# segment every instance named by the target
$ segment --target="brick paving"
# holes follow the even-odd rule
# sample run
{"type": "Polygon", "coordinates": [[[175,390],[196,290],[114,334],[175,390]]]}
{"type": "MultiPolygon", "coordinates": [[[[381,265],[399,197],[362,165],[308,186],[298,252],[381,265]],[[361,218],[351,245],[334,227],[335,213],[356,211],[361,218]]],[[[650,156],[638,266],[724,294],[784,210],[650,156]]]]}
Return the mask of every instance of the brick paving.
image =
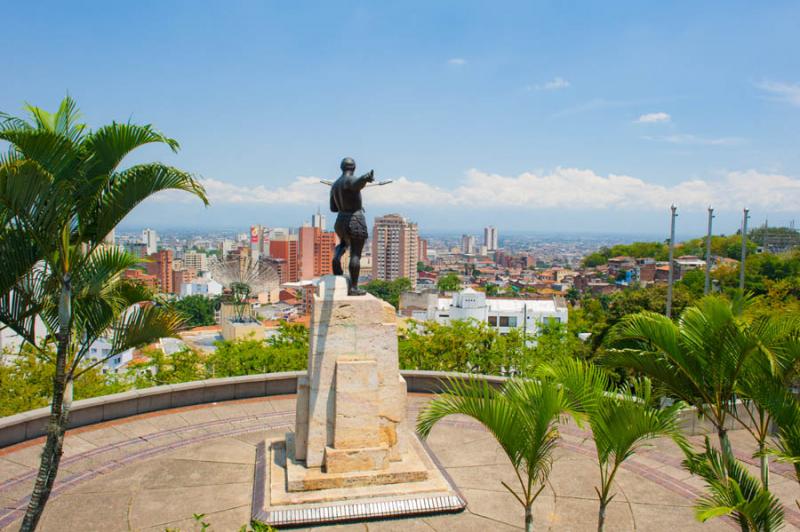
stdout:
{"type": "MultiPolygon", "coordinates": [[[[192,515],[203,513],[214,531],[237,531],[249,518],[256,445],[266,437],[290,431],[294,422],[293,395],[215,403],[157,412],[84,427],[67,432],[62,468],[40,528],[44,531],[200,530],[192,515]]],[[[469,502],[467,510],[461,514],[333,526],[326,530],[382,531],[517,530],[522,529],[522,509],[501,484],[502,480],[513,486],[517,478],[502,452],[487,431],[468,418],[450,417],[435,428],[428,443],[469,502]]],[[[692,500],[702,491],[702,483],[680,468],[681,454],[670,442],[659,440],[626,463],[615,486],[617,495],[608,510],[607,531],[635,531],[735,530],[732,522],[719,519],[702,525],[693,519],[692,500]]],[[[596,529],[597,500],[594,490],[598,473],[592,440],[578,427],[566,426],[550,479],[534,508],[536,530],[580,531],[596,529]]],[[[16,530],[31,489],[43,438],[0,449],[0,530],[16,530]]],[[[787,503],[786,530],[800,530],[800,514],[792,501],[800,497],[800,490],[787,464],[772,464],[771,489],[787,503]]],[[[747,433],[735,430],[730,436],[740,457],[755,471],[757,462],[751,455],[754,448],[747,433]]],[[[428,396],[413,393],[408,406],[412,420],[428,396]]]]}

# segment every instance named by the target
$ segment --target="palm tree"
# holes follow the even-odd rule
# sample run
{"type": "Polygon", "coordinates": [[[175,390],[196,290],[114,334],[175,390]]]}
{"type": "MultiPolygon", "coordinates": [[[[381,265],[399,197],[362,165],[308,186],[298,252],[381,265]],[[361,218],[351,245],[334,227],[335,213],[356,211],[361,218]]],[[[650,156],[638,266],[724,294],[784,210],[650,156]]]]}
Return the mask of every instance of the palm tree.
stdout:
{"type": "Polygon", "coordinates": [[[712,447],[706,436],[704,452],[696,453],[685,447],[686,458],[683,463],[689,471],[703,478],[709,490],[709,494],[700,498],[695,507],[696,517],[702,521],[721,516],[732,516],[738,523],[742,532],[767,532],[777,530],[782,526],[784,514],[780,501],[764,487],[760,483],[756,478],[749,474],[743,465],[726,453],[721,453],[712,447]]]}
{"type": "Polygon", "coordinates": [[[708,296],[683,312],[677,324],[664,316],[650,312],[643,312],[624,317],[610,332],[608,342],[613,348],[605,358],[604,364],[632,369],[652,379],[671,395],[693,406],[713,424],[717,433],[721,449],[726,453],[733,455],[727,433],[730,418],[735,418],[736,394],[751,357],[763,356],[772,357],[772,351],[764,347],[766,338],[760,338],[756,329],[750,328],[740,316],[740,302],[732,303],[718,296],[708,296]]]}
{"type": "Polygon", "coordinates": [[[480,422],[491,432],[508,457],[515,470],[519,483],[519,492],[504,482],[500,482],[524,508],[526,532],[533,531],[533,504],[544,488],[552,467],[553,453],[559,439],[558,424],[562,416],[569,415],[580,417],[562,387],[549,382],[512,379],[501,390],[497,390],[487,383],[475,380],[449,382],[447,393],[434,398],[419,415],[417,429],[423,437],[427,437],[435,424],[444,417],[455,414],[463,414],[480,422]]]}
{"type": "Polygon", "coordinates": [[[148,143],[162,143],[177,151],[178,143],[147,126],[113,123],[90,132],[80,121],[75,102],[67,96],[54,114],[28,105],[29,120],[0,114],[0,139],[10,143],[10,150],[0,158],[0,256],[4,256],[4,267],[0,269],[0,321],[42,352],[46,343],[56,342],[55,370],[50,420],[37,478],[21,530],[35,530],[53,485],[62,453],[64,433],[68,423],[73,381],[88,367],[84,360],[90,345],[103,334],[112,336],[112,356],[129,348],[146,344],[159,337],[174,335],[182,321],[169,309],[149,303],[151,296],[140,287],[122,281],[121,273],[139,260],[129,254],[103,244],[103,240],[127,214],[143,200],[160,191],[170,189],[189,191],[207,203],[203,188],[190,174],[160,163],[139,164],[120,170],[121,161],[133,150],[148,143]],[[47,335],[41,340],[36,333],[37,316],[43,320],[47,335]]]}
{"type": "Polygon", "coordinates": [[[542,374],[563,385],[581,412],[587,417],[594,438],[600,473],[600,486],[595,488],[599,498],[598,523],[598,532],[604,531],[607,506],[616,495],[611,491],[617,473],[621,465],[630,458],[649,440],[666,436],[683,445],[685,440],[679,428],[679,412],[683,403],[677,402],[663,410],[654,406],[651,380],[643,378],[615,388],[611,387],[609,377],[599,368],[592,364],[576,360],[568,360],[543,368],[542,374]]]}
{"type": "Polygon", "coordinates": [[[767,489],[769,485],[769,453],[767,448],[772,434],[772,426],[775,422],[781,430],[778,434],[788,436],[790,442],[795,421],[800,422],[800,418],[795,415],[797,402],[793,395],[787,391],[790,386],[800,360],[800,325],[795,317],[767,316],[758,318],[749,324],[749,329],[757,332],[756,336],[761,340],[761,350],[769,350],[769,356],[751,357],[739,382],[738,393],[743,400],[744,416],[737,413],[737,418],[745,429],[749,431],[759,445],[756,454],[760,462],[760,474],[762,485],[767,489]]]}

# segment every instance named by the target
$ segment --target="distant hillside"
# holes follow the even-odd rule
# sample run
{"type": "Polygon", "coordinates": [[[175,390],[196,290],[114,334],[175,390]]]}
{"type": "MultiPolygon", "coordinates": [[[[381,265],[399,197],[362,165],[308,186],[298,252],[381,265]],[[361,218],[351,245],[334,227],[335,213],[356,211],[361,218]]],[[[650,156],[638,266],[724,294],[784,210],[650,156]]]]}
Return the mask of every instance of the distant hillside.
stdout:
{"type": "MultiPolygon", "coordinates": [[[[629,244],[621,244],[603,248],[585,257],[583,263],[586,268],[606,264],[609,258],[620,256],[630,256],[635,258],[650,257],[660,261],[668,260],[668,244],[664,242],[636,242],[629,244]]],[[[765,246],[771,249],[778,247],[785,248],[796,246],[800,246],[800,232],[792,228],[782,227],[771,228],[767,229],[760,227],[749,232],[747,245],[748,253],[754,252],[760,246],[765,246]]],[[[712,255],[739,260],[741,256],[741,236],[737,234],[728,236],[712,236],[712,255]]],[[[705,256],[705,237],[700,237],[676,244],[675,251],[675,256],[688,255],[705,256]]]]}

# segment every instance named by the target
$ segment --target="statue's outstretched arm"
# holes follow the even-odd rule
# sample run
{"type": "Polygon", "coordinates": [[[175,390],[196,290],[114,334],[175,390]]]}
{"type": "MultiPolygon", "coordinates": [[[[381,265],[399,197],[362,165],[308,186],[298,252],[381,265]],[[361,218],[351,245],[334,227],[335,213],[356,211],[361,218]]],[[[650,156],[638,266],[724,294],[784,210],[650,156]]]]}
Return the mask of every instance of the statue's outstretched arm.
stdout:
{"type": "Polygon", "coordinates": [[[370,170],[369,172],[361,176],[356,180],[355,186],[358,190],[365,188],[366,184],[374,181],[374,170],[370,170]]]}

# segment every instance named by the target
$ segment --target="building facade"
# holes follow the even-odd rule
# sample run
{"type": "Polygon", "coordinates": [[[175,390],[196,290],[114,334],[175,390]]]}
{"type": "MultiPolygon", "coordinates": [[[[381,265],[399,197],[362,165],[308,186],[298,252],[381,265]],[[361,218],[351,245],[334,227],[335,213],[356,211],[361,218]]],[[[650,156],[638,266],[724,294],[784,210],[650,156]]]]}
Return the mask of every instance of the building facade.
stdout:
{"type": "Polygon", "coordinates": [[[484,244],[489,252],[494,251],[498,249],[498,233],[496,228],[492,226],[484,227],[484,244]]]}
{"type": "Polygon", "coordinates": [[[296,235],[291,235],[287,234],[280,239],[270,238],[269,247],[269,254],[271,258],[282,260],[280,271],[281,282],[294,282],[299,281],[300,277],[299,262],[299,243],[296,235]]]}
{"type": "Polygon", "coordinates": [[[527,333],[534,335],[544,326],[554,323],[568,323],[568,309],[565,301],[559,297],[544,299],[511,299],[486,297],[485,293],[468,288],[449,297],[438,297],[435,293],[405,294],[401,296],[400,313],[420,321],[435,321],[441,324],[447,324],[454,320],[474,320],[485,323],[504,334],[513,329],[522,329],[527,333]]]}
{"type": "Polygon", "coordinates": [[[204,253],[191,250],[184,253],[183,264],[185,268],[194,270],[198,274],[208,271],[207,255],[204,253]]]}
{"type": "Polygon", "coordinates": [[[158,237],[156,231],[150,228],[142,230],[142,242],[146,247],[146,255],[152,255],[158,251],[158,237]]]}
{"type": "Polygon", "coordinates": [[[399,214],[391,214],[375,218],[372,235],[372,278],[389,281],[404,277],[412,280],[412,285],[416,284],[417,274],[416,267],[419,256],[418,244],[419,240],[417,224],[410,222],[399,214]]]}
{"type": "Polygon", "coordinates": [[[462,235],[461,242],[461,249],[462,253],[467,254],[475,254],[476,250],[476,246],[475,237],[471,235],[462,235]]]}
{"type": "Polygon", "coordinates": [[[173,250],[162,250],[148,256],[150,262],[144,263],[148,274],[155,276],[158,282],[161,292],[169,294],[175,293],[173,285],[173,250]]]}

